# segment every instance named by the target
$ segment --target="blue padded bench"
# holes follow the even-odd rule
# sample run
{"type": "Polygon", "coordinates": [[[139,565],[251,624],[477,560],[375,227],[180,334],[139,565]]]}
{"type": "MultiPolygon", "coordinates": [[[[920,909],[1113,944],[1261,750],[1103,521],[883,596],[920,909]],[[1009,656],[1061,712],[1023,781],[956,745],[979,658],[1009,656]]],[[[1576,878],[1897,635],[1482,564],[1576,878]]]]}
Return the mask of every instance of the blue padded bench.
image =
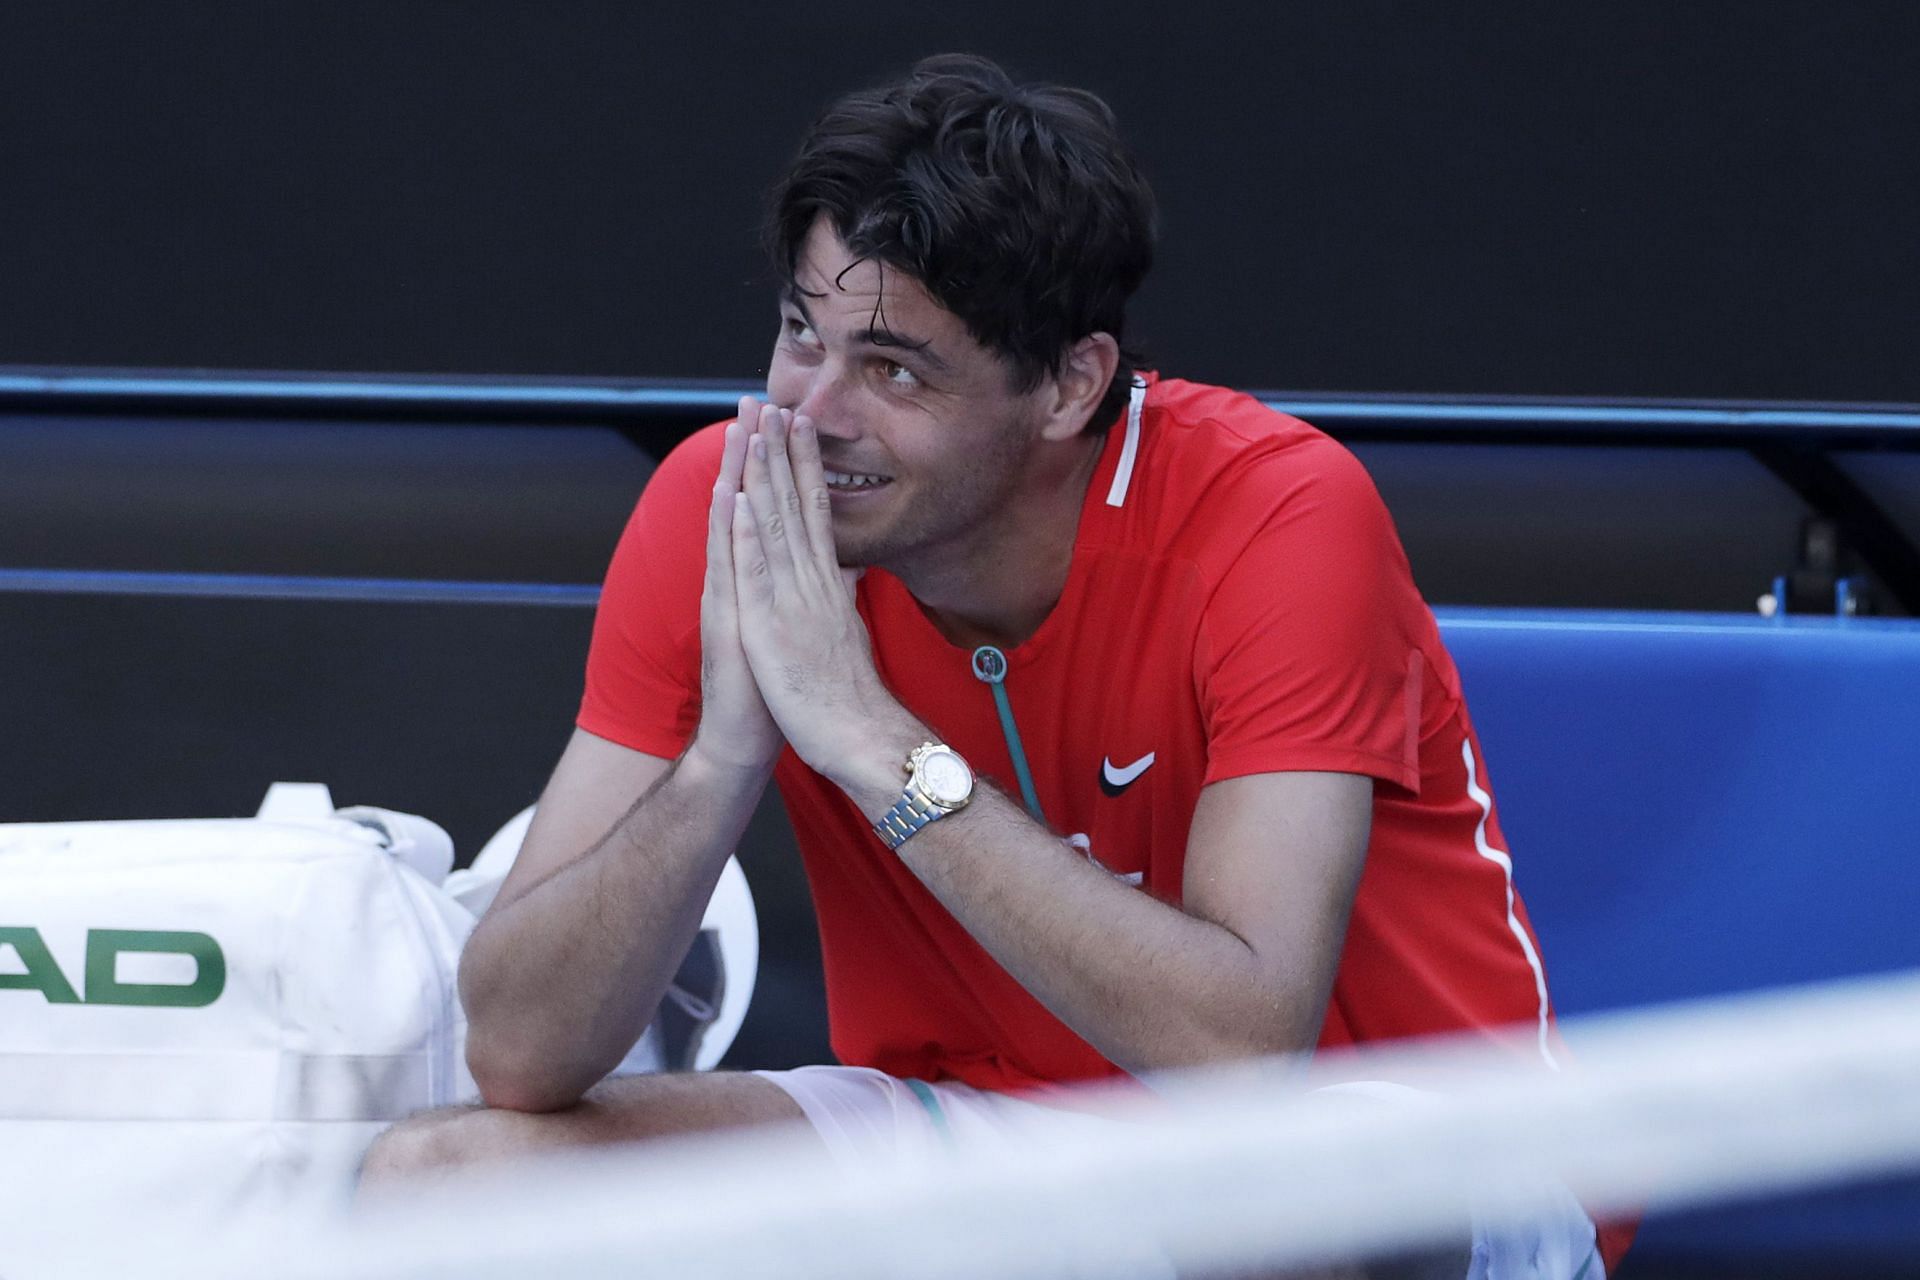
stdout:
{"type": "MultiPolygon", "coordinates": [[[[1722,615],[1439,609],[1442,633],[1459,666],[1514,859],[1515,877],[1538,931],[1558,1010],[1566,1015],[1920,966],[1915,919],[1920,900],[1920,622],[1860,619],[1779,619],[1722,615]]],[[[1920,1183],[1908,1181],[1655,1220],[1642,1232],[1642,1251],[1818,1255],[1834,1249],[1885,1254],[1920,1250],[1920,1183]]]]}

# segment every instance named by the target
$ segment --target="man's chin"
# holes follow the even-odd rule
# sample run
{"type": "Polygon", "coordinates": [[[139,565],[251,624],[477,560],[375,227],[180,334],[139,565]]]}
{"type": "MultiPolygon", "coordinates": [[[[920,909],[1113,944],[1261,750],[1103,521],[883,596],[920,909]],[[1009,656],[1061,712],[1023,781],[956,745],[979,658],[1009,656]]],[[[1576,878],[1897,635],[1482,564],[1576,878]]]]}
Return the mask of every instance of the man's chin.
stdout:
{"type": "Polygon", "coordinates": [[[836,559],[840,567],[846,569],[864,569],[878,567],[887,550],[882,539],[875,538],[873,530],[863,530],[856,525],[850,528],[850,522],[836,518],[834,525],[836,559]]]}
{"type": "Polygon", "coordinates": [[[836,557],[838,565],[844,569],[865,569],[875,567],[878,559],[875,553],[877,549],[865,540],[851,539],[836,529],[836,557]]]}

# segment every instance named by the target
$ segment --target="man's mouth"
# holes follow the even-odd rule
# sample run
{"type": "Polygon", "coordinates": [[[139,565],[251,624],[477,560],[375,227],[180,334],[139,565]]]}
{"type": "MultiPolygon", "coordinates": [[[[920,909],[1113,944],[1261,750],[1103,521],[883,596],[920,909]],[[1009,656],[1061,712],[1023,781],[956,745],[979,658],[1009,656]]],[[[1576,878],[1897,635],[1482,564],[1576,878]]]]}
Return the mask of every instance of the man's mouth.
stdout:
{"type": "Polygon", "coordinates": [[[823,469],[827,487],[832,493],[853,493],[871,490],[891,483],[892,477],[878,474],[823,469]]]}

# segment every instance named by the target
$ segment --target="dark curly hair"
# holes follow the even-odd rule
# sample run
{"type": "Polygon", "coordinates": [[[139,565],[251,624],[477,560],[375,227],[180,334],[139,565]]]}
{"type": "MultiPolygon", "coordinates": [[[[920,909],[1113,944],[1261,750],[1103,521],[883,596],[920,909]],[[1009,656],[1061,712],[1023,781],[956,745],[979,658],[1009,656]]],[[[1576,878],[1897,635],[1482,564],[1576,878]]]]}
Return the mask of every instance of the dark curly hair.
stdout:
{"type": "Polygon", "coordinates": [[[765,241],[781,283],[791,287],[798,252],[816,218],[824,214],[850,252],[905,271],[962,321],[973,338],[1010,361],[1017,391],[1032,391],[1088,333],[1105,332],[1121,344],[1120,363],[1089,428],[1101,432],[1116,418],[1142,356],[1124,343],[1125,305],[1151,267],[1156,217],[1153,195],[1104,100],[1084,90],[1048,85],[1018,86],[1001,67],[982,57],[948,54],[922,60],[898,83],[847,95],[825,111],[808,131],[796,158],[774,190],[765,241]]]}

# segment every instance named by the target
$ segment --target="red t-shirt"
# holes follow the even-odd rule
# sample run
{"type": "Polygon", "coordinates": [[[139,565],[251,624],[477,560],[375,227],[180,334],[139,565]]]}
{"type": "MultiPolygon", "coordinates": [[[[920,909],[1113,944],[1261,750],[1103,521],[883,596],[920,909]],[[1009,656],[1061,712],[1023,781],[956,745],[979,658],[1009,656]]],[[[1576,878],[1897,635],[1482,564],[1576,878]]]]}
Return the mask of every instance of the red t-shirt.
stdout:
{"type": "MultiPolygon", "coordinates": [[[[1230,390],[1151,377],[1137,425],[1124,416],[1110,431],[1082,507],[1068,579],[1059,602],[1028,642],[1007,651],[1006,689],[1046,821],[1110,870],[1178,906],[1189,826],[1203,786],[1229,777],[1288,770],[1356,772],[1376,779],[1370,845],[1320,1039],[1321,1046],[1520,1024],[1533,1060],[1561,1058],[1536,942],[1519,897],[1456,670],[1414,582],[1389,515],[1359,461],[1320,431],[1230,390]]],[[[898,1075],[1012,1091],[1121,1073],[1024,990],[880,842],[856,806],[788,750],[775,769],[819,912],[833,1048],[841,1060],[898,1075]]],[[[662,758],[680,753],[699,715],[699,609],[707,514],[723,442],[717,424],[683,442],[655,472],[614,555],[595,627],[579,727],[662,758]]],[[[973,674],[971,652],[941,637],[896,577],[870,570],[856,592],[881,676],[901,701],[1010,796],[1020,793],[990,688],[973,674]]],[[[1625,1248],[1628,1230],[1604,1230],[1609,1261],[1625,1248]]]]}
{"type": "MultiPolygon", "coordinates": [[[[1189,825],[1204,784],[1263,771],[1312,770],[1362,773],[1377,780],[1370,847],[1320,1041],[1322,1046],[1521,1022],[1538,1027],[1540,1052],[1555,1054],[1544,979],[1524,910],[1512,892],[1504,845],[1455,671],[1374,486],[1354,456],[1317,430],[1227,390],[1172,380],[1151,380],[1137,430],[1115,423],[1084,501],[1068,582],[1056,607],[1029,641],[1008,651],[1005,685],[1047,823],[1062,836],[1082,836],[1097,862],[1177,906],[1189,825]],[[1107,766],[1123,777],[1151,753],[1153,762],[1116,796],[1101,785],[1107,766]]],[[[833,1045],[841,1060],[901,1075],[1009,1089],[1116,1074],[1118,1070],[1050,1014],[993,960],[877,838],[856,806],[788,751],[775,771],[809,875],[821,929],[833,1045]]],[[[677,447],[648,484],[612,561],[595,629],[579,726],[641,752],[670,758],[683,749],[699,718],[699,608],[707,513],[722,445],[715,426],[677,447]]],[[[901,701],[1010,795],[1019,791],[990,688],[972,673],[971,652],[942,638],[896,578],[876,569],[863,577],[856,594],[883,680],[901,701]]]]}

